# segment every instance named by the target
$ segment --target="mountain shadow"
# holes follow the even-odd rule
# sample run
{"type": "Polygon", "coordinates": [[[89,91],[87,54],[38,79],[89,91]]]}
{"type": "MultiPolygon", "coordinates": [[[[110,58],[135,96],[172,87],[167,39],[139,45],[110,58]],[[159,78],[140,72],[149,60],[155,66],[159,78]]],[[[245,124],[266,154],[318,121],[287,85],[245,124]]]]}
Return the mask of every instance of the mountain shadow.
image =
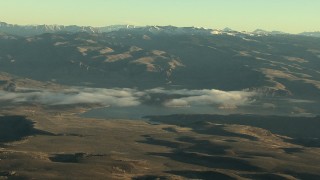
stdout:
{"type": "Polygon", "coordinates": [[[30,120],[26,119],[26,117],[22,116],[0,116],[0,143],[6,143],[16,141],[18,141],[28,136],[39,135],[49,135],[51,136],[55,134],[52,134],[52,133],[40,130],[34,128],[34,123],[30,120]]]}

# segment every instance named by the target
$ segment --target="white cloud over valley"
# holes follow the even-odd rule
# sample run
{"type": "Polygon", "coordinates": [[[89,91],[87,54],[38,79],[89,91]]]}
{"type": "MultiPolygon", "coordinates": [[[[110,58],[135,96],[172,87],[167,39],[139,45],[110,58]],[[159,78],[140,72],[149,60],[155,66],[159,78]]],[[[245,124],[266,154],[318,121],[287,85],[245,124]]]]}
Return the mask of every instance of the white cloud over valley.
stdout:
{"type": "Polygon", "coordinates": [[[15,92],[0,91],[0,102],[15,103],[36,103],[46,105],[62,105],[85,104],[98,104],[107,106],[107,105],[119,107],[137,106],[144,103],[146,98],[155,94],[160,94],[164,97],[164,101],[159,104],[168,107],[204,106],[217,106],[221,108],[234,108],[247,105],[253,102],[253,99],[256,94],[255,92],[243,91],[224,91],[212,89],[194,90],[183,89],[177,90],[171,90],[160,88],[138,91],[140,90],[125,88],[106,89],[100,88],[89,88],[73,87],[75,88],[66,89],[59,91],[53,91],[41,89],[19,89],[15,92]]]}

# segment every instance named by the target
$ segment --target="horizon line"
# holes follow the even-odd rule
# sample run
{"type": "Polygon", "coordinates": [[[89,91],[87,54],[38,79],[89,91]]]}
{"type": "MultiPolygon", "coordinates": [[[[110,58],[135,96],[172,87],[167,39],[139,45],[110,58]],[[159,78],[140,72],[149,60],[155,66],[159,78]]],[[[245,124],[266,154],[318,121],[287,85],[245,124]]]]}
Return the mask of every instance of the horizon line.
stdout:
{"type": "Polygon", "coordinates": [[[277,30],[267,30],[260,28],[256,28],[255,30],[251,31],[242,30],[238,30],[231,28],[230,29],[228,25],[227,27],[221,29],[219,28],[214,28],[199,26],[189,26],[169,25],[144,25],[124,24],[115,24],[100,26],[87,25],[67,24],[47,24],[43,23],[33,24],[26,24],[20,23],[22,24],[14,23],[9,23],[4,21],[0,21],[0,23],[4,23],[8,25],[27,26],[39,26],[43,25],[50,26],[65,26],[63,27],[72,26],[85,27],[100,28],[114,26],[134,26],[134,28],[139,27],[137,28],[144,27],[168,27],[187,28],[194,28],[212,30],[222,30],[229,29],[229,31],[244,32],[254,32],[258,30],[260,30],[268,32],[279,32],[287,34],[294,34],[298,35],[302,33],[313,33],[320,32],[320,30],[312,31],[306,31],[295,33],[290,33],[285,31],[277,30]]]}

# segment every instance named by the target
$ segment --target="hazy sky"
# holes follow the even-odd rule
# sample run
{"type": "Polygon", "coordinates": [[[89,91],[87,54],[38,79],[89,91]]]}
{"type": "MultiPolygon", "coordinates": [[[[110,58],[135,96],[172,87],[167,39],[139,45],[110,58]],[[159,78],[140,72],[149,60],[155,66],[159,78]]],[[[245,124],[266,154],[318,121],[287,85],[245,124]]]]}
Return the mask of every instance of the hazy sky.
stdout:
{"type": "Polygon", "coordinates": [[[320,0],[0,0],[0,21],[16,24],[56,24],[69,25],[74,24],[79,25],[102,26],[116,24],[151,25],[196,26],[221,29],[227,27],[240,31],[242,30],[251,31],[259,28],[267,30],[279,30],[294,33],[305,31],[320,31],[320,0]]]}

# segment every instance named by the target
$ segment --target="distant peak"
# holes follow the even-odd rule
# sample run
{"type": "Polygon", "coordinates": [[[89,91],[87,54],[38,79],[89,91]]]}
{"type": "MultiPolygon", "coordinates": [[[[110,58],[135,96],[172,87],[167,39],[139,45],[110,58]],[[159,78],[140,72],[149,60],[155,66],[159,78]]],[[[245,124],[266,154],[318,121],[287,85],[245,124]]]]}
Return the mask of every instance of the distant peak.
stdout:
{"type": "Polygon", "coordinates": [[[262,32],[267,33],[268,31],[261,29],[257,29],[252,32],[255,33],[262,32]]]}
{"type": "Polygon", "coordinates": [[[223,31],[227,31],[227,32],[231,31],[235,31],[234,30],[228,27],[227,27],[223,29],[223,31]]]}

